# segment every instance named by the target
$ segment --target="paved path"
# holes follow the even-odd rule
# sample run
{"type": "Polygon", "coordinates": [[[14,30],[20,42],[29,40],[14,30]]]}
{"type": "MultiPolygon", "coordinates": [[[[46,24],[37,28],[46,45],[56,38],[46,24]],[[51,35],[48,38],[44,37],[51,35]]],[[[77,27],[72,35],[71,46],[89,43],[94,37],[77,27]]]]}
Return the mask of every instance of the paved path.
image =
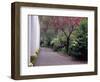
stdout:
{"type": "Polygon", "coordinates": [[[83,64],[87,62],[78,61],[74,60],[73,59],[72,57],[67,55],[65,57],[63,54],[56,52],[55,53],[52,49],[48,48],[41,48],[40,53],[35,64],[35,66],[43,66],[56,65],[65,65],[78,64],[83,64]]]}

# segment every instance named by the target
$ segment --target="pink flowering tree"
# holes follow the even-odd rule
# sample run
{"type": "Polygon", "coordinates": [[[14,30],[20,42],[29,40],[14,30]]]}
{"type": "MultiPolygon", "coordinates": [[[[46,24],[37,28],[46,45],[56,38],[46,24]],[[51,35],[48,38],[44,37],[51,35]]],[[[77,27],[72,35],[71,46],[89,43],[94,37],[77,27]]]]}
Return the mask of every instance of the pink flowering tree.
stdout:
{"type": "Polygon", "coordinates": [[[62,17],[58,16],[60,17],[55,16],[53,17],[52,18],[52,19],[50,23],[52,24],[55,30],[61,30],[64,34],[66,37],[67,42],[65,43],[67,54],[69,50],[69,43],[71,34],[77,29],[80,24],[80,22],[82,18],[80,17],[62,17]]]}

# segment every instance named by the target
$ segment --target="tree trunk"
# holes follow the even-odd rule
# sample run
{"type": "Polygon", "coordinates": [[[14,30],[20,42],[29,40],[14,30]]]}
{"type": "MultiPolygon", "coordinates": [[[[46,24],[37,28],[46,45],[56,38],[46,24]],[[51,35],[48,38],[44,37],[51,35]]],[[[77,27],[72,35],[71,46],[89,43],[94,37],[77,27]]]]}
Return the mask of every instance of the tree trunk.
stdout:
{"type": "Polygon", "coordinates": [[[69,43],[70,37],[67,37],[67,41],[66,48],[67,54],[69,51],[69,43]]]}
{"type": "Polygon", "coordinates": [[[67,39],[67,41],[65,45],[66,47],[66,51],[68,55],[69,51],[69,45],[70,37],[72,33],[74,30],[72,29],[69,34],[68,36],[64,30],[63,28],[62,31],[66,37],[67,39]]]}

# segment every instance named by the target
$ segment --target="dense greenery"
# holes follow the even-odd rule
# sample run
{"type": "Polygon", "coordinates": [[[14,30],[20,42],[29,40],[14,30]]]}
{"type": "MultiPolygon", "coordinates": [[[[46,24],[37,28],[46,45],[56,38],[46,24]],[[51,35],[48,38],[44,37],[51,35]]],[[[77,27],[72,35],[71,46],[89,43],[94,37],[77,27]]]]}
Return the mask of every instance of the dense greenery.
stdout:
{"type": "Polygon", "coordinates": [[[44,17],[40,17],[41,31],[41,36],[40,40],[41,38],[40,46],[43,47],[49,47],[53,49],[54,51],[58,51],[66,53],[70,55],[71,56],[75,57],[77,59],[83,60],[87,60],[87,50],[88,52],[87,48],[88,50],[87,45],[88,45],[87,42],[88,38],[87,33],[87,22],[88,24],[87,18],[83,18],[81,21],[79,27],[78,25],[76,29],[75,27],[75,30],[71,32],[70,36],[66,33],[70,30],[65,29],[67,28],[65,25],[64,30],[60,29],[55,30],[55,27],[51,25],[48,21],[49,20],[50,22],[50,17],[42,16],[44,17]],[[48,28],[45,28],[46,27],[48,28]]]}
{"type": "Polygon", "coordinates": [[[87,20],[86,19],[82,21],[79,28],[73,33],[72,38],[70,45],[70,49],[69,47],[70,51],[69,49],[69,54],[73,56],[78,59],[85,60],[87,60],[88,56],[87,53],[88,55],[87,51],[88,52],[87,48],[88,50],[87,45],[88,36],[87,33],[87,20]]]}

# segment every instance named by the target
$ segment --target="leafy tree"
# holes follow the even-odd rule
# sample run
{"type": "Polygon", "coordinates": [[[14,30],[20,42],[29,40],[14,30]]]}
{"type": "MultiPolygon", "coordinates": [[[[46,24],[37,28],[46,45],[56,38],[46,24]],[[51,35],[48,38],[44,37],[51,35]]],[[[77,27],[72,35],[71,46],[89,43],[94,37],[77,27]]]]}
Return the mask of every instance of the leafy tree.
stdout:
{"type": "Polygon", "coordinates": [[[66,37],[66,42],[67,40],[66,45],[65,43],[67,54],[69,50],[69,45],[70,37],[73,31],[77,29],[76,28],[80,25],[80,22],[82,18],[80,17],[62,17],[58,16],[60,17],[55,16],[53,17],[51,22],[54,27],[54,29],[58,30],[56,31],[61,30],[63,32],[66,37]]]}

